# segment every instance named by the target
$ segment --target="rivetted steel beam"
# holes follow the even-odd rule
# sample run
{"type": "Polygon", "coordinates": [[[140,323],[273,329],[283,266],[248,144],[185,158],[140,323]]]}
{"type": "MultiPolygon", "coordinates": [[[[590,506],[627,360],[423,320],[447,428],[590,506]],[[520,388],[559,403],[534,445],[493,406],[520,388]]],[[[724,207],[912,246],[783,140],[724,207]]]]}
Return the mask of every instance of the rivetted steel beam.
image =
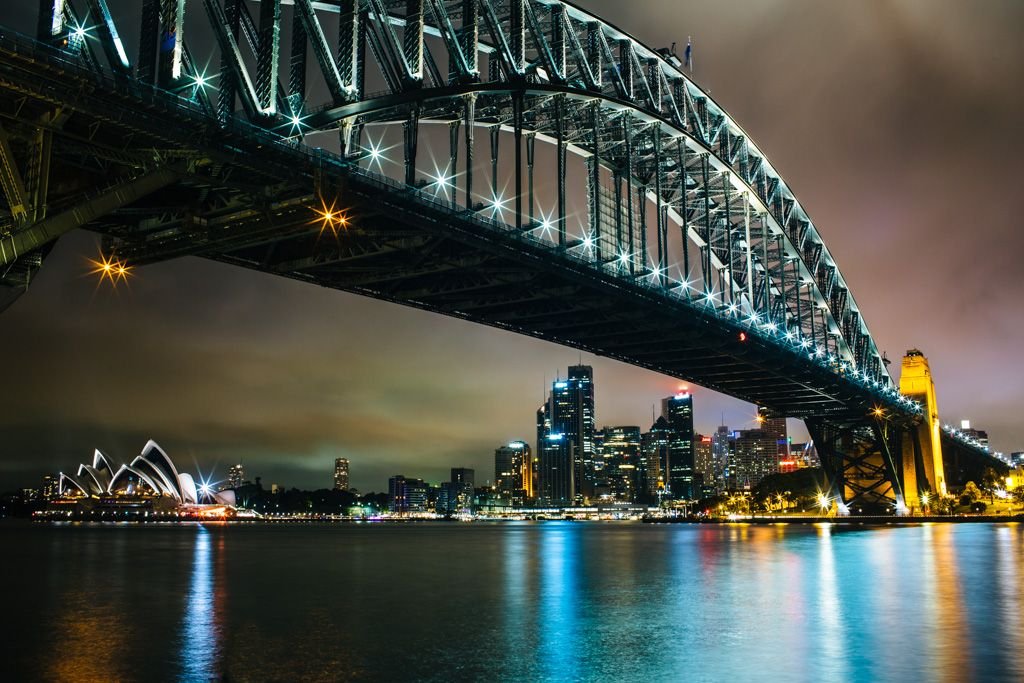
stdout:
{"type": "Polygon", "coordinates": [[[161,88],[173,89],[184,72],[184,56],[183,52],[184,40],[184,20],[185,0],[163,0],[161,15],[160,37],[158,47],[158,84],[161,88]]]}
{"type": "Polygon", "coordinates": [[[405,184],[410,187],[415,187],[416,171],[416,163],[418,144],[418,136],[420,109],[418,104],[412,106],[409,111],[407,120],[403,123],[404,141],[405,184]]]}
{"type": "Polygon", "coordinates": [[[599,102],[594,102],[590,108],[589,125],[594,142],[594,155],[587,160],[588,168],[588,178],[587,187],[590,218],[588,230],[595,246],[595,258],[599,263],[602,259],[602,225],[601,216],[600,149],[602,122],[599,102]]]}
{"type": "Polygon", "coordinates": [[[280,53],[281,0],[260,0],[257,54],[256,100],[260,113],[272,115],[277,113],[276,90],[280,53]]]}
{"type": "Polygon", "coordinates": [[[25,184],[11,149],[8,136],[4,128],[0,124],[0,184],[13,218],[16,223],[24,222],[28,217],[29,209],[25,184]]]}
{"type": "Polygon", "coordinates": [[[39,0],[39,5],[37,31],[37,39],[42,42],[53,43],[62,36],[65,30],[64,11],[65,0],[39,0]]]}
{"type": "Polygon", "coordinates": [[[421,86],[424,79],[424,0],[405,0],[405,27],[403,37],[403,50],[412,86],[421,86]]]}
{"type": "MultiPolygon", "coordinates": [[[[344,101],[346,96],[342,76],[329,48],[321,25],[316,16],[311,0],[295,0],[295,6],[294,10],[301,23],[305,36],[308,40],[321,71],[332,99],[336,103],[344,101]]],[[[293,30],[293,49],[298,36],[293,30]]]]}
{"type": "MultiPolygon", "coordinates": [[[[234,82],[241,86],[239,94],[246,113],[250,118],[255,118],[262,113],[256,91],[246,68],[236,39],[239,25],[238,14],[241,8],[239,0],[227,0],[228,6],[235,11],[230,20],[217,0],[203,0],[216,39],[221,50],[222,60],[227,61],[234,82]]],[[[229,105],[233,109],[233,96],[220,106],[222,113],[226,112],[229,105]]]]}
{"type": "Polygon", "coordinates": [[[558,244],[563,249],[566,245],[566,177],[567,165],[566,161],[565,118],[564,110],[565,106],[564,97],[557,95],[554,99],[557,166],[557,209],[558,213],[557,220],[558,244]]]}
{"type": "Polygon", "coordinates": [[[363,92],[362,81],[362,62],[364,58],[365,31],[364,18],[359,6],[359,0],[340,0],[339,10],[338,73],[340,86],[348,90],[353,100],[362,97],[363,92]]]}
{"type": "Polygon", "coordinates": [[[179,180],[182,174],[179,170],[164,167],[146,173],[105,191],[67,210],[45,219],[0,240],[0,265],[5,266],[14,262],[18,257],[50,242],[70,231],[138,200],[179,180]]]}
{"type": "MultiPolygon", "coordinates": [[[[292,19],[291,52],[289,64],[288,102],[292,116],[300,116],[306,96],[306,69],[308,48],[307,31],[302,19],[302,13],[298,5],[294,9],[292,19]]],[[[296,130],[297,133],[301,134],[301,130],[296,130]]]]}
{"type": "Polygon", "coordinates": [[[479,63],[478,59],[479,47],[479,23],[478,0],[462,0],[462,22],[459,32],[459,40],[462,51],[467,63],[467,67],[470,73],[477,77],[479,76],[479,63]]]}
{"type": "Polygon", "coordinates": [[[113,70],[117,73],[126,73],[130,71],[131,65],[109,9],[106,0],[87,0],[90,14],[95,17],[102,47],[113,70]]]}
{"type": "Polygon", "coordinates": [[[159,41],[160,21],[160,0],[142,0],[140,24],[139,53],[137,71],[137,78],[146,83],[155,83],[157,68],[157,46],[159,41]]]}
{"type": "Polygon", "coordinates": [[[427,0],[429,8],[434,16],[438,29],[447,49],[449,57],[449,82],[462,81],[467,81],[471,79],[472,75],[457,32],[452,25],[450,17],[445,7],[443,0],[427,0]]]}

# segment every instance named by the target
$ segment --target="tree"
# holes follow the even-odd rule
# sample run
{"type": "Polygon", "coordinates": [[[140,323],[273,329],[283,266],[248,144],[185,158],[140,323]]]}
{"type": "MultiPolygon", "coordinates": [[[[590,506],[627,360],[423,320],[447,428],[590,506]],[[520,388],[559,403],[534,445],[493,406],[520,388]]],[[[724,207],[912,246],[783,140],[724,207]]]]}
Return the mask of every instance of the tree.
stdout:
{"type": "Polygon", "coordinates": [[[989,495],[990,503],[994,503],[994,498],[995,490],[1001,487],[1001,480],[997,472],[993,468],[989,467],[983,472],[982,483],[982,488],[989,495]]]}
{"type": "Polygon", "coordinates": [[[963,488],[962,497],[969,498],[969,504],[977,501],[981,498],[982,494],[981,490],[978,487],[973,481],[969,481],[963,488]]]}

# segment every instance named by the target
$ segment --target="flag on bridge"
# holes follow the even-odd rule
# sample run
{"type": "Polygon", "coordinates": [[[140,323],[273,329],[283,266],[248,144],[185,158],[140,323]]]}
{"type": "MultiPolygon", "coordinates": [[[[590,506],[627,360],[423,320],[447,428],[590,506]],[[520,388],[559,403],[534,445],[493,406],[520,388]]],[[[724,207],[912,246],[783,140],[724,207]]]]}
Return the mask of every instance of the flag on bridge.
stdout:
{"type": "Polygon", "coordinates": [[[685,52],[685,65],[689,70],[692,75],[693,70],[692,47],[691,37],[688,37],[688,40],[685,52]]]}

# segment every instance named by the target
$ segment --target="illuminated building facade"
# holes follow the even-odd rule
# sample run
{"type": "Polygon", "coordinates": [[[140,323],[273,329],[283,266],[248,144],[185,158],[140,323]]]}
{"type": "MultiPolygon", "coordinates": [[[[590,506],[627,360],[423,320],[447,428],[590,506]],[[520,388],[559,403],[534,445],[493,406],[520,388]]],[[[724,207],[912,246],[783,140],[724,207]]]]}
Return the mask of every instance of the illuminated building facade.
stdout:
{"type": "Polygon", "coordinates": [[[693,415],[693,395],[687,391],[683,391],[662,400],[662,414],[671,427],[671,433],[668,454],[668,489],[672,498],[679,500],[690,500],[699,496],[699,490],[695,490],[694,479],[694,438],[693,415]]]}
{"type": "Polygon", "coordinates": [[[641,427],[635,426],[604,427],[601,440],[601,488],[606,491],[607,497],[620,501],[637,502],[644,497],[644,475],[646,468],[642,453],[641,427]]]}
{"type": "Polygon", "coordinates": [[[704,435],[694,434],[694,462],[695,480],[699,480],[703,488],[716,486],[717,482],[715,462],[713,451],[713,437],[704,435]]]}
{"type": "Polygon", "coordinates": [[[736,431],[732,440],[729,462],[729,488],[739,490],[751,490],[765,477],[778,471],[778,460],[777,441],[774,435],[760,429],[736,431]]]}
{"type": "Polygon", "coordinates": [[[334,476],[333,478],[335,490],[346,491],[350,488],[349,483],[349,460],[346,458],[336,458],[334,466],[334,476]]]}
{"type": "Polygon", "coordinates": [[[388,499],[389,509],[392,513],[402,514],[428,511],[428,500],[429,486],[421,479],[407,478],[402,475],[395,475],[389,479],[388,499]]]}
{"type": "Polygon", "coordinates": [[[712,437],[712,455],[714,462],[715,474],[715,478],[718,483],[723,486],[727,486],[729,461],[731,450],[731,446],[732,434],[727,425],[720,425],[712,437]]]}
{"type": "Polygon", "coordinates": [[[788,459],[789,453],[788,432],[786,419],[782,417],[770,417],[766,410],[758,408],[758,424],[760,429],[765,432],[776,441],[777,450],[777,454],[780,460],[788,459]]]}
{"type": "Polygon", "coordinates": [[[495,450],[495,488],[500,496],[515,507],[523,507],[533,496],[533,456],[529,445],[522,441],[513,441],[495,450]]]}
{"type": "Polygon", "coordinates": [[[198,487],[191,474],[179,471],[167,453],[154,441],[149,440],[139,455],[128,464],[116,466],[108,456],[98,449],[94,451],[92,465],[82,463],[74,475],[61,472],[58,479],[58,496],[61,500],[80,502],[87,506],[151,503],[162,499],[168,506],[195,505],[205,501],[225,505],[235,505],[235,497],[232,491],[212,492],[205,483],[198,487]]]}
{"type": "Polygon", "coordinates": [[[673,430],[666,418],[661,415],[653,424],[650,430],[642,435],[642,450],[645,463],[645,487],[649,501],[659,500],[668,494],[668,476],[669,456],[673,430]]]}
{"type": "Polygon", "coordinates": [[[245,476],[243,467],[240,463],[235,465],[230,466],[228,470],[228,475],[225,488],[230,489],[235,489],[239,488],[245,484],[245,476]]]}
{"type": "Polygon", "coordinates": [[[581,504],[593,493],[596,451],[595,446],[595,417],[593,371],[589,365],[570,366],[567,379],[554,381],[548,399],[537,413],[537,437],[539,497],[544,504],[562,506],[581,504]]]}

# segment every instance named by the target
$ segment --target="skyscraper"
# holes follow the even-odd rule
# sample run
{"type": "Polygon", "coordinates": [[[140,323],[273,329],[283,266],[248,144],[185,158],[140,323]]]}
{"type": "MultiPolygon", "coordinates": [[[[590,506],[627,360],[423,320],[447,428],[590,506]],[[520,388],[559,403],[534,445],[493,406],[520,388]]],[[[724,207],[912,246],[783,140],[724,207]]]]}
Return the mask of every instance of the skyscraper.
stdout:
{"type": "Polygon", "coordinates": [[[689,500],[699,497],[699,492],[694,489],[694,444],[693,415],[693,396],[687,391],[682,391],[662,400],[662,414],[668,422],[672,430],[669,446],[668,479],[668,488],[672,497],[678,500],[689,500]]]}
{"type": "Polygon", "coordinates": [[[757,420],[760,429],[764,431],[776,441],[776,454],[779,461],[787,459],[789,455],[789,448],[787,428],[787,423],[785,417],[771,417],[765,409],[759,407],[757,420]]]}
{"type": "Polygon", "coordinates": [[[495,450],[495,487],[499,494],[515,507],[522,507],[533,495],[533,458],[529,445],[522,441],[514,441],[495,450]]]}
{"type": "Polygon", "coordinates": [[[713,437],[695,434],[694,441],[694,459],[695,481],[698,477],[704,491],[716,486],[716,470],[713,452],[713,437]]]}
{"type": "Polygon", "coordinates": [[[472,508],[474,498],[475,476],[475,471],[470,468],[451,468],[451,480],[456,499],[455,501],[457,510],[468,510],[472,508]]]}
{"type": "Polygon", "coordinates": [[[336,458],[334,468],[334,489],[345,491],[349,489],[349,460],[346,458],[336,458]]]}
{"type": "Polygon", "coordinates": [[[744,490],[753,489],[763,478],[778,471],[777,438],[764,430],[757,429],[739,431],[735,433],[729,460],[729,488],[744,490]]]}
{"type": "Polygon", "coordinates": [[[730,450],[731,433],[727,425],[720,425],[715,433],[712,437],[712,456],[714,461],[715,473],[715,478],[723,488],[728,486],[728,473],[730,450]]]}
{"type": "Polygon", "coordinates": [[[642,450],[645,461],[645,489],[649,501],[656,501],[668,494],[668,470],[673,429],[668,421],[663,415],[655,420],[650,430],[642,435],[642,450]]]}
{"type": "Polygon", "coordinates": [[[602,466],[600,470],[603,474],[602,488],[606,488],[608,496],[616,500],[635,502],[644,497],[643,476],[646,464],[641,457],[641,429],[636,426],[604,427],[602,438],[602,466]]]}
{"type": "Polygon", "coordinates": [[[245,481],[245,476],[243,467],[240,463],[235,465],[230,466],[228,470],[228,475],[225,489],[236,489],[244,485],[245,481]]]}
{"type": "Polygon", "coordinates": [[[592,493],[595,452],[594,444],[595,418],[593,372],[590,366],[578,365],[569,367],[568,379],[554,381],[547,402],[537,411],[537,448],[539,459],[539,496],[546,505],[572,505],[581,503],[592,493]]]}

